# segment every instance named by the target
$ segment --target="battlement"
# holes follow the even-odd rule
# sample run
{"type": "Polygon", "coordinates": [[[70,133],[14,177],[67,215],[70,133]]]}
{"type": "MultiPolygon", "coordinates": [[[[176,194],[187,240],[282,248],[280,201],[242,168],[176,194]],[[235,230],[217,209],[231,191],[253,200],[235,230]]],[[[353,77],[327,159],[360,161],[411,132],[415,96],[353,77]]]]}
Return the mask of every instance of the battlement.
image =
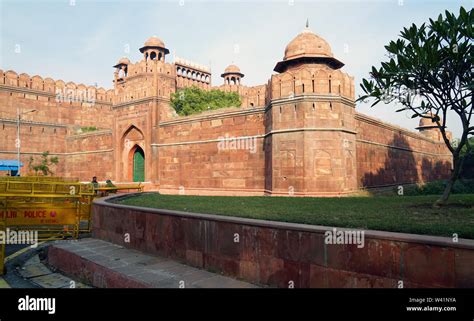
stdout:
{"type": "Polygon", "coordinates": [[[305,94],[315,94],[330,95],[335,94],[354,100],[354,78],[339,69],[335,70],[323,65],[301,65],[300,67],[293,69],[291,73],[284,73],[273,75],[271,79],[271,99],[290,98],[296,95],[305,94]]]}
{"type": "Polygon", "coordinates": [[[82,84],[77,84],[73,82],[68,82],[66,83],[62,80],[53,80],[51,77],[43,78],[39,75],[31,76],[25,73],[18,74],[14,71],[10,70],[6,71],[0,70],[0,85],[15,87],[21,88],[34,91],[41,91],[51,95],[55,95],[58,101],[64,102],[67,101],[72,101],[88,103],[100,102],[105,103],[111,103],[114,93],[112,89],[107,90],[101,87],[89,86],[82,84]]]}
{"type": "Polygon", "coordinates": [[[126,75],[119,75],[120,78],[124,80],[132,78],[132,77],[147,74],[156,72],[161,73],[167,75],[173,75],[173,69],[174,69],[172,65],[159,60],[149,61],[142,60],[135,63],[128,63],[126,70],[126,75]]]}
{"type": "Polygon", "coordinates": [[[235,92],[239,94],[241,98],[242,103],[240,108],[247,108],[264,107],[269,103],[267,92],[267,84],[254,86],[247,86],[235,84],[225,84],[215,87],[211,87],[211,89],[217,89],[226,92],[235,92]]]}

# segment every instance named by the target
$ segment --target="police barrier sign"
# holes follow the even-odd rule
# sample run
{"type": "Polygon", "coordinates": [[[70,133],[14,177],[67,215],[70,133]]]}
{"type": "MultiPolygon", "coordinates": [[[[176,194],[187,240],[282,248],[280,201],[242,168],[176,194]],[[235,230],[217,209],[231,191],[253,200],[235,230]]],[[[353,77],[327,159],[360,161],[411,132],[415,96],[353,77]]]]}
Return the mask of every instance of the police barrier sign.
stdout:
{"type": "Polygon", "coordinates": [[[50,208],[32,208],[28,209],[24,208],[16,208],[0,209],[0,219],[5,219],[6,226],[22,226],[45,225],[73,225],[77,223],[77,208],[58,208],[52,207],[50,208]]]}

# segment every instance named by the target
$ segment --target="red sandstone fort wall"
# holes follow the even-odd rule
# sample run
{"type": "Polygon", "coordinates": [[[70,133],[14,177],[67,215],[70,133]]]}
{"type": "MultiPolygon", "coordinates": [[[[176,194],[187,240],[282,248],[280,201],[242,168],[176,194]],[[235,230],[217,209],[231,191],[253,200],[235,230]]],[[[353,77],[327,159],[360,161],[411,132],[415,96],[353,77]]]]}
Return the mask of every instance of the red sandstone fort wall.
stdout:
{"type": "Polygon", "coordinates": [[[359,187],[378,187],[399,184],[425,182],[449,177],[452,163],[452,156],[442,140],[436,141],[419,134],[391,125],[361,114],[356,114],[357,128],[356,144],[357,148],[357,170],[359,187]]]}
{"type": "Polygon", "coordinates": [[[103,181],[107,179],[114,179],[114,159],[113,138],[111,130],[104,130],[93,132],[76,135],[72,135],[66,138],[67,154],[65,176],[72,177],[76,177],[83,181],[89,181],[93,176],[97,176],[99,181],[103,181]]]}
{"type": "Polygon", "coordinates": [[[353,79],[339,70],[334,72],[323,66],[312,67],[296,66],[293,76],[286,73],[273,76],[267,85],[248,87],[227,84],[217,87],[222,90],[239,92],[242,98],[242,108],[227,109],[186,117],[177,117],[169,103],[169,96],[175,90],[176,66],[159,62],[151,66],[130,66],[126,89],[122,90],[123,83],[110,90],[21,74],[0,71],[0,114],[2,137],[0,141],[0,159],[17,159],[15,146],[17,107],[23,112],[35,109],[35,113],[22,114],[21,131],[21,161],[26,172],[29,157],[39,158],[42,152],[49,151],[51,155],[59,157],[59,164],[52,168],[55,174],[88,180],[95,175],[101,180],[131,181],[130,155],[134,144],[144,149],[146,158],[145,179],[164,192],[191,194],[219,194],[260,195],[267,191],[287,195],[290,186],[295,189],[295,194],[316,195],[337,191],[352,192],[358,187],[374,187],[427,181],[448,177],[451,165],[451,157],[438,134],[429,130],[419,134],[355,113],[349,107],[353,98],[353,79]],[[346,145],[352,140],[344,134],[328,131],[327,128],[357,131],[355,158],[346,145]],[[227,145],[225,139],[252,137],[253,142],[237,141],[247,147],[227,145]],[[78,128],[96,126],[99,131],[80,134],[78,128]],[[264,108],[271,102],[275,105],[264,122],[264,108]],[[305,134],[287,133],[279,131],[306,129],[305,134]],[[306,157],[298,168],[296,160],[298,152],[306,157]],[[294,141],[299,151],[292,154],[290,141],[294,141]],[[348,178],[357,174],[357,186],[348,178]],[[332,152],[336,146],[343,147],[332,152]]]}
{"type": "Polygon", "coordinates": [[[246,110],[234,109],[229,111],[178,119],[178,120],[161,123],[159,131],[160,140],[159,147],[159,161],[160,191],[173,193],[200,194],[204,191],[208,194],[218,193],[247,195],[254,194],[263,195],[265,177],[264,164],[263,136],[265,132],[262,109],[246,110]],[[226,146],[223,138],[242,138],[245,137],[253,137],[247,141],[240,140],[239,145],[234,148],[230,140],[226,146]]]}
{"type": "MultiPolygon", "coordinates": [[[[29,173],[31,175],[35,173],[29,171],[28,166],[31,157],[33,157],[33,164],[37,164],[41,159],[41,154],[46,151],[50,152],[51,156],[57,156],[59,160],[59,164],[50,168],[55,175],[64,175],[66,158],[64,141],[66,128],[41,124],[23,124],[21,128],[21,151],[20,162],[24,165],[22,169],[23,174],[29,173]]],[[[17,127],[16,123],[2,123],[0,129],[0,134],[2,138],[0,140],[0,159],[17,159],[17,152],[15,146],[15,142],[17,135],[17,127]]]]}
{"type": "MultiPolygon", "coordinates": [[[[16,159],[17,152],[15,142],[17,138],[17,109],[22,113],[20,125],[21,151],[20,161],[25,165],[22,169],[22,174],[33,174],[28,168],[28,162],[32,156],[35,162],[39,161],[43,152],[49,151],[50,155],[58,157],[60,163],[50,168],[55,175],[73,177],[90,180],[90,170],[95,168],[90,163],[101,164],[99,170],[106,174],[111,174],[110,170],[106,169],[111,161],[110,157],[103,154],[103,150],[112,148],[111,139],[91,139],[84,136],[73,136],[83,127],[111,128],[113,123],[112,110],[112,97],[113,91],[79,84],[35,76],[31,77],[24,73],[19,75],[12,71],[4,72],[0,69],[0,118],[1,124],[0,159],[16,159]],[[95,155],[88,158],[89,153],[95,155]],[[68,139],[72,134],[74,139],[68,139]]],[[[111,135],[110,130],[106,136],[111,135]]]]}

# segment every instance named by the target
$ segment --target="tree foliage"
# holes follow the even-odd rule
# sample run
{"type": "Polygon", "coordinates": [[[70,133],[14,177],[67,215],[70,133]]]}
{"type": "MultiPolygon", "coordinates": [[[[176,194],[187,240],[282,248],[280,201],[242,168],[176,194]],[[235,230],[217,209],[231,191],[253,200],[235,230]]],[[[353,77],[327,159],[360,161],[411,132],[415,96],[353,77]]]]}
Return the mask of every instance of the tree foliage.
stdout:
{"type": "Polygon", "coordinates": [[[445,15],[440,14],[436,20],[430,19],[428,26],[425,22],[419,27],[414,24],[402,30],[399,39],[390,42],[385,48],[389,55],[389,60],[381,63],[380,68],[372,67],[369,79],[363,79],[361,86],[364,93],[358,100],[374,99],[373,106],[381,102],[388,103],[395,101],[403,106],[396,111],[412,111],[412,118],[426,118],[431,120],[434,126],[440,130],[444,141],[447,147],[453,155],[454,169],[451,177],[441,198],[437,201],[436,205],[442,205],[447,202],[452,186],[458,177],[462,164],[461,152],[464,148],[468,154],[473,147],[468,139],[470,135],[474,135],[474,128],[471,124],[473,112],[473,90],[474,86],[473,73],[474,46],[473,41],[473,30],[474,14],[473,10],[467,11],[461,6],[458,16],[445,10],[445,15]],[[458,145],[454,148],[446,131],[446,124],[448,112],[456,118],[462,126],[463,132],[458,145]]]}
{"type": "Polygon", "coordinates": [[[92,126],[88,126],[84,127],[81,127],[81,132],[85,133],[86,132],[91,132],[99,130],[96,128],[98,127],[92,126]]]}
{"type": "Polygon", "coordinates": [[[38,175],[38,173],[42,173],[43,176],[47,176],[48,174],[53,175],[53,173],[50,168],[50,166],[55,165],[57,165],[59,161],[58,157],[54,156],[49,157],[49,151],[47,151],[42,153],[41,158],[40,160],[35,162],[34,158],[30,157],[28,166],[30,170],[35,172],[35,175],[38,175]]]}
{"type": "Polygon", "coordinates": [[[205,111],[228,107],[240,107],[241,105],[240,95],[235,92],[230,92],[230,93],[214,89],[209,91],[203,90],[194,86],[192,87],[182,89],[172,94],[171,100],[171,104],[176,111],[178,115],[185,116],[205,111]]]}
{"type": "MultiPolygon", "coordinates": [[[[461,170],[460,175],[461,178],[470,179],[474,179],[474,148],[471,148],[470,151],[467,150],[468,144],[467,144],[461,149],[460,154],[460,158],[463,158],[463,166],[461,170]]],[[[472,138],[469,138],[469,146],[474,146],[474,137],[470,137],[472,138]]],[[[459,140],[455,140],[455,144],[459,144],[459,140]]]]}

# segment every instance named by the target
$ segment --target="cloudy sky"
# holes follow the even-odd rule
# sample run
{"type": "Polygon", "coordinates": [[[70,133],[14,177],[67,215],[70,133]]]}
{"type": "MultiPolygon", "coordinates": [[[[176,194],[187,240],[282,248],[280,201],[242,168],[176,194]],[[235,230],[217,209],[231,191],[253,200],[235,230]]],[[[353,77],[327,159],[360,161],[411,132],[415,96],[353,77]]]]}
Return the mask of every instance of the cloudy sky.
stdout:
{"type": "MultiPolygon", "coordinates": [[[[440,0],[360,0],[320,1],[316,0],[248,1],[175,0],[171,1],[51,0],[0,0],[0,68],[68,81],[112,88],[113,66],[120,57],[127,56],[134,62],[142,58],[138,49],[148,37],[155,35],[162,39],[171,52],[167,59],[171,62],[175,56],[210,66],[213,73],[212,83],[218,85],[223,82],[219,75],[229,63],[236,63],[245,75],[242,84],[253,85],[266,83],[277,61],[281,60],[286,45],[304,28],[305,22],[309,18],[310,28],[329,42],[336,57],[345,63],[344,70],[355,77],[357,96],[360,92],[360,79],[367,77],[372,65],[378,65],[385,57],[384,45],[397,38],[401,29],[414,23],[420,24],[446,10],[458,12],[461,5],[472,9],[472,1],[440,0]]],[[[411,129],[417,126],[417,120],[412,120],[406,113],[394,113],[396,107],[380,104],[373,108],[360,102],[357,107],[359,111],[389,122],[411,129]]],[[[451,116],[448,120],[449,129],[458,137],[461,132],[457,119],[451,116]]]]}

